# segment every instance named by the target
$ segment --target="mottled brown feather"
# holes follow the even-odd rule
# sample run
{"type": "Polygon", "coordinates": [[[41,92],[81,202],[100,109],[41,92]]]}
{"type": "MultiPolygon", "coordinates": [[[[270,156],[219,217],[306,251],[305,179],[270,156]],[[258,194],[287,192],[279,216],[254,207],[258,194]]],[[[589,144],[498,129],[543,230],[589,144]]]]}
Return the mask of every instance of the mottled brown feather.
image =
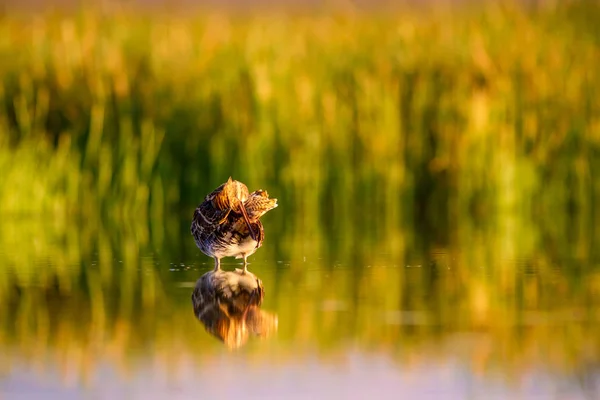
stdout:
{"type": "Polygon", "coordinates": [[[258,190],[249,194],[245,184],[230,179],[206,196],[204,201],[196,208],[191,226],[191,231],[197,245],[203,253],[218,260],[223,257],[233,256],[237,258],[246,257],[255,252],[257,248],[261,246],[264,239],[264,228],[259,218],[267,212],[277,206],[277,199],[270,199],[266,191],[258,190]],[[245,210],[247,218],[243,218],[241,210],[245,210]]]}
{"type": "Polygon", "coordinates": [[[272,199],[268,197],[268,193],[263,190],[258,190],[251,193],[248,199],[245,203],[246,210],[251,221],[257,220],[261,217],[267,212],[277,207],[277,199],[275,198],[272,199]]]}

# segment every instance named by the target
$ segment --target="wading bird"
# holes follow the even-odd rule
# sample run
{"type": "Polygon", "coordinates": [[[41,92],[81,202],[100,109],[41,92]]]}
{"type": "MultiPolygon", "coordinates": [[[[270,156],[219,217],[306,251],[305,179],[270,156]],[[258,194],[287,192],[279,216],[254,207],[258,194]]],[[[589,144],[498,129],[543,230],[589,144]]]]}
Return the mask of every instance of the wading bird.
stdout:
{"type": "Polygon", "coordinates": [[[277,199],[271,199],[266,191],[260,190],[250,193],[244,183],[230,179],[206,196],[203,202],[195,210],[191,227],[191,232],[199,249],[205,254],[215,259],[215,271],[220,270],[220,259],[224,257],[243,258],[244,264],[243,274],[247,272],[247,257],[254,253],[262,244],[264,237],[264,230],[260,218],[267,212],[277,206],[277,199]]]}

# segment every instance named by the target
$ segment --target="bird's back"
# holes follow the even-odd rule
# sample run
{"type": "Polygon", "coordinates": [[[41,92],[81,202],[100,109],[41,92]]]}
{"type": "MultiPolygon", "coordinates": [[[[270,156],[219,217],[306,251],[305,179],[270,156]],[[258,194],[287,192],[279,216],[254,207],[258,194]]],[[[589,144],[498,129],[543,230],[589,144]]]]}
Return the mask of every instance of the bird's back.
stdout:
{"type": "Polygon", "coordinates": [[[252,238],[249,228],[244,219],[232,212],[227,215],[222,222],[217,224],[207,223],[204,219],[202,210],[196,212],[192,222],[191,231],[197,245],[202,252],[207,255],[212,257],[216,256],[220,258],[225,257],[238,257],[244,254],[249,255],[255,252],[257,248],[261,246],[264,239],[264,228],[262,222],[258,219],[254,220],[250,222],[255,238],[252,238]]]}

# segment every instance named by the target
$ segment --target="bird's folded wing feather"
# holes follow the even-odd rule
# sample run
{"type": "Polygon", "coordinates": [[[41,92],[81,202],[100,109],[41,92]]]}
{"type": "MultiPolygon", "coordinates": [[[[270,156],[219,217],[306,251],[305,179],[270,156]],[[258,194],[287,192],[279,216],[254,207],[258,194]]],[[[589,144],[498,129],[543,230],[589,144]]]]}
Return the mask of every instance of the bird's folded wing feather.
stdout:
{"type": "Polygon", "coordinates": [[[212,227],[224,223],[231,210],[226,194],[223,190],[225,183],[206,196],[204,202],[197,207],[194,213],[194,222],[200,227],[212,227]]]}
{"type": "Polygon", "coordinates": [[[219,225],[225,222],[230,212],[230,209],[221,210],[211,206],[210,203],[203,203],[195,210],[194,215],[194,222],[200,226],[205,227],[213,226],[219,225]]]}

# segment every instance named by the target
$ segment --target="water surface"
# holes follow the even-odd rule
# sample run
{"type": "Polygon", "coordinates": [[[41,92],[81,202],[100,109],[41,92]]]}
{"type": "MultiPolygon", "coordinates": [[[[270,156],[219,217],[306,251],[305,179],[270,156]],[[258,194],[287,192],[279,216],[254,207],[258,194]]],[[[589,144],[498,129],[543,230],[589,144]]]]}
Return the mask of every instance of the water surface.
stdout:
{"type": "MultiPolygon", "coordinates": [[[[367,398],[375,394],[384,398],[485,398],[595,398],[599,393],[598,370],[600,311],[597,293],[600,288],[599,264],[592,236],[577,236],[556,244],[536,226],[474,228],[467,220],[462,228],[443,236],[451,238],[445,243],[416,229],[397,228],[383,232],[389,240],[354,240],[341,233],[337,236],[305,235],[273,228],[283,216],[275,214],[265,221],[267,236],[264,246],[252,257],[250,269],[262,279],[267,293],[261,309],[278,316],[278,331],[266,337],[250,337],[241,348],[232,349],[209,333],[194,315],[190,297],[196,279],[212,268],[212,261],[196,249],[184,218],[161,225],[143,224],[107,228],[99,224],[7,218],[0,229],[0,349],[3,356],[0,391],[6,398],[194,398],[367,398]]],[[[222,262],[225,269],[240,267],[236,259],[222,262]]]]}

